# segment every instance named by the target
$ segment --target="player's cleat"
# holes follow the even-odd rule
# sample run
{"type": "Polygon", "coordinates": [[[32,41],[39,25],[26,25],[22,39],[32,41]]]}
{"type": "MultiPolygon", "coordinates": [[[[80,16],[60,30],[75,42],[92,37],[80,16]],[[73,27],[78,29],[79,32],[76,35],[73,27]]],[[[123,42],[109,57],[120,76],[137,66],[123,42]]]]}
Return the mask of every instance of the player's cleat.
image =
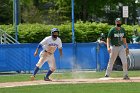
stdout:
{"type": "Polygon", "coordinates": [[[105,75],[105,77],[110,77],[107,75],[105,75]]]}
{"type": "Polygon", "coordinates": [[[129,80],[130,78],[129,79],[128,75],[125,75],[123,79],[125,80],[129,80]]]}
{"type": "Polygon", "coordinates": [[[44,77],[44,81],[52,81],[52,80],[46,77],[44,77]]]}
{"type": "Polygon", "coordinates": [[[35,76],[30,76],[31,81],[34,81],[35,80],[35,76]]]}

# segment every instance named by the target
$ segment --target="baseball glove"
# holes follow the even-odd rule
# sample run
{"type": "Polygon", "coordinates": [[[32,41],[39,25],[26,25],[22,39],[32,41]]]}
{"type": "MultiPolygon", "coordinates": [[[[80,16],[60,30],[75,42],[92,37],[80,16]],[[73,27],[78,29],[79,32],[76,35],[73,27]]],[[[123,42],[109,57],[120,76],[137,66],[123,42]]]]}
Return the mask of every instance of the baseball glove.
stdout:
{"type": "Polygon", "coordinates": [[[125,51],[126,51],[126,56],[130,55],[129,54],[129,49],[127,47],[125,51]]]}

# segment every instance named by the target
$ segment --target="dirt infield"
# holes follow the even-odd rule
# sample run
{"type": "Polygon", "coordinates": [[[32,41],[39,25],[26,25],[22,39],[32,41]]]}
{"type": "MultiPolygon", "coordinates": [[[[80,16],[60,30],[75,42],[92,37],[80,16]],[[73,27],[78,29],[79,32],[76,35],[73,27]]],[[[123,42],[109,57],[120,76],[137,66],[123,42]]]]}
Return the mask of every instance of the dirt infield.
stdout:
{"type": "Polygon", "coordinates": [[[26,86],[36,85],[51,84],[70,84],[85,83],[110,83],[125,82],[140,82],[140,77],[131,77],[130,80],[124,80],[121,78],[105,78],[91,79],[62,79],[50,81],[39,80],[31,81],[17,82],[12,82],[0,83],[0,88],[11,87],[26,86]]]}

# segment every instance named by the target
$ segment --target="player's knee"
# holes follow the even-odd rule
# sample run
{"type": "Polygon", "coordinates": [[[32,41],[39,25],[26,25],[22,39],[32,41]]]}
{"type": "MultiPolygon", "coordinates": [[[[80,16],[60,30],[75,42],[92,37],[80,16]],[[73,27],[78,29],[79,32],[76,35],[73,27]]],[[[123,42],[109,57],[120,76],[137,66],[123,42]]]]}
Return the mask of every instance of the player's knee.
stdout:
{"type": "Polygon", "coordinates": [[[124,65],[127,65],[127,61],[125,60],[126,61],[122,61],[123,66],[124,65]]]}
{"type": "Polygon", "coordinates": [[[36,63],[36,67],[41,68],[42,66],[43,65],[37,64],[36,63]]]}
{"type": "Polygon", "coordinates": [[[128,63],[127,65],[127,62],[123,62],[122,65],[125,67],[127,67],[128,63]]]}
{"type": "Polygon", "coordinates": [[[53,73],[56,69],[57,68],[50,68],[50,69],[53,73]]]}

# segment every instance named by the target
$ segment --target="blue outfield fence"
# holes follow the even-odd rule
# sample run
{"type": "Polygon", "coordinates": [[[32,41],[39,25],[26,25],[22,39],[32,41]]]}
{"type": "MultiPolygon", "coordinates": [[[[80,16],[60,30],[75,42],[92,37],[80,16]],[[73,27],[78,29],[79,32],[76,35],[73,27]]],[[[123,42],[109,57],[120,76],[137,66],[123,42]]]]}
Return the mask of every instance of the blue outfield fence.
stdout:
{"type": "MultiPolygon", "coordinates": [[[[102,70],[106,69],[109,57],[109,55],[106,48],[106,45],[102,44],[94,43],[78,43],[74,44],[70,43],[63,43],[63,56],[61,59],[59,55],[58,48],[55,53],[56,63],[57,69],[70,69],[68,70],[77,69],[83,69],[98,70],[102,70]]],[[[39,56],[35,57],[34,56],[34,52],[38,44],[9,44],[5,45],[0,45],[0,72],[7,71],[32,71],[34,68],[39,59],[39,56]]],[[[140,49],[140,45],[138,44],[129,44],[129,48],[132,49],[140,49]]],[[[45,63],[41,69],[44,70],[49,68],[47,63],[45,63]]]]}

